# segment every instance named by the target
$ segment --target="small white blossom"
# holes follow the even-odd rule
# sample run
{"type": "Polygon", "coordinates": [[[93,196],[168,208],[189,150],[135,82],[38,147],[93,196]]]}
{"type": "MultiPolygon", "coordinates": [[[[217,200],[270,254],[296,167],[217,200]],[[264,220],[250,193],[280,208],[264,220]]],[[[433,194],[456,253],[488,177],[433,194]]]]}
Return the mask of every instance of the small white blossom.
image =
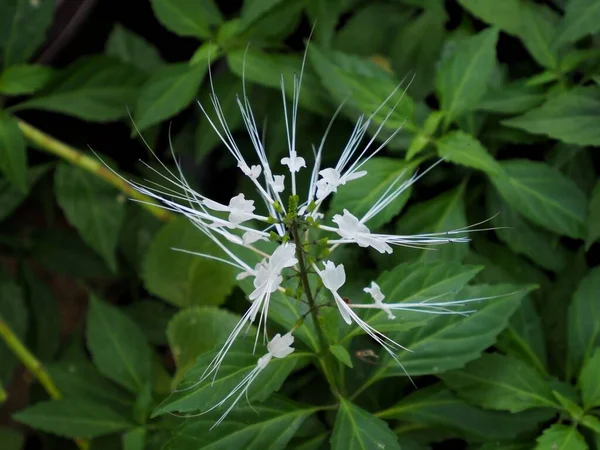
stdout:
{"type": "Polygon", "coordinates": [[[391,312],[391,310],[383,301],[385,297],[377,283],[373,281],[370,287],[363,288],[363,291],[371,295],[375,303],[375,305],[387,313],[389,319],[392,320],[397,317],[391,312]]]}
{"type": "Polygon", "coordinates": [[[284,358],[290,354],[295,350],[290,346],[294,343],[294,338],[290,331],[284,335],[276,334],[267,346],[269,353],[273,355],[273,357],[278,358],[284,358]]]}
{"type": "Polygon", "coordinates": [[[392,249],[384,240],[378,239],[371,234],[367,226],[362,223],[347,210],[343,209],[343,216],[335,215],[331,220],[338,225],[337,233],[344,239],[356,242],[361,247],[372,247],[380,253],[392,253],[392,249]]]}
{"type": "Polygon", "coordinates": [[[229,207],[230,214],[229,215],[229,221],[234,225],[238,225],[245,221],[249,220],[253,218],[253,214],[252,214],[255,209],[253,200],[246,200],[244,194],[239,194],[230,200],[229,207]]]}
{"type": "Polygon", "coordinates": [[[246,164],[238,163],[238,167],[240,167],[244,174],[252,179],[257,179],[260,175],[262,171],[262,167],[259,165],[253,165],[249,168],[246,164]]]}
{"type": "Polygon", "coordinates": [[[267,240],[265,236],[264,235],[253,230],[250,230],[243,233],[242,238],[242,243],[245,245],[249,245],[254,243],[260,240],[267,240]]]}
{"type": "Polygon", "coordinates": [[[275,192],[279,193],[283,192],[285,188],[284,185],[285,176],[283,175],[274,175],[273,180],[272,187],[275,192]]]}
{"type": "Polygon", "coordinates": [[[285,157],[281,159],[281,164],[288,166],[290,172],[293,173],[298,172],[301,168],[306,167],[306,163],[303,157],[297,157],[297,152],[293,150],[290,150],[290,157],[285,157]]]}
{"type": "Polygon", "coordinates": [[[316,186],[317,187],[316,196],[318,200],[322,200],[330,194],[337,191],[337,189],[340,185],[344,185],[348,182],[362,177],[368,173],[365,171],[361,171],[343,176],[334,168],[328,168],[320,171],[321,179],[317,181],[316,186]]]}

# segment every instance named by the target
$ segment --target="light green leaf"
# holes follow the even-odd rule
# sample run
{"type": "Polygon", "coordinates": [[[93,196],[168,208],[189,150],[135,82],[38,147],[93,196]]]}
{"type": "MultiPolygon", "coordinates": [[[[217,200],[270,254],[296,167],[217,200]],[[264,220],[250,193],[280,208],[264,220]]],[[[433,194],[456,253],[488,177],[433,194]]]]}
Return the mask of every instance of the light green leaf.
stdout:
{"type": "Polygon", "coordinates": [[[486,173],[491,176],[497,175],[502,172],[502,167],[489,153],[487,149],[473,136],[467,133],[460,131],[454,131],[445,135],[436,141],[439,156],[451,162],[484,171],[486,173]]]}
{"type": "Polygon", "coordinates": [[[505,0],[498,2],[491,2],[487,0],[459,0],[460,5],[474,15],[485,22],[498,27],[509,34],[514,35],[519,35],[521,28],[521,22],[519,18],[520,9],[519,0],[505,0]]]}
{"type": "Polygon", "coordinates": [[[179,248],[194,252],[199,252],[218,256],[222,255],[222,251],[201,231],[196,228],[187,219],[181,218],[164,225],[154,238],[148,249],[143,263],[142,276],[146,289],[177,306],[208,305],[218,305],[223,303],[235,284],[235,270],[230,266],[216,261],[174,250],[174,248],[179,248]]]}
{"type": "Polygon", "coordinates": [[[331,450],[369,450],[376,449],[397,450],[401,450],[398,439],[385,422],[367,411],[355,405],[348,400],[341,398],[332,436],[331,437],[331,450]]]}
{"type": "Polygon", "coordinates": [[[558,237],[528,222],[506,203],[502,201],[495,190],[489,189],[486,197],[488,214],[492,218],[492,225],[496,227],[495,232],[499,239],[506,243],[512,251],[526,256],[543,268],[554,271],[559,271],[565,266],[566,256],[564,249],[559,246],[558,237]]]}
{"type": "Polygon", "coordinates": [[[513,208],[533,222],[551,231],[574,238],[579,238],[584,235],[587,201],[583,192],[577,187],[575,183],[547,164],[521,159],[515,159],[502,163],[504,170],[503,174],[492,178],[492,182],[504,200],[513,208]]]}
{"type": "Polygon", "coordinates": [[[590,415],[587,415],[582,418],[581,423],[584,426],[588,428],[596,433],[596,437],[600,437],[600,419],[594,416],[590,415]]]}
{"type": "Polygon", "coordinates": [[[444,119],[446,126],[457,119],[464,113],[474,109],[484,96],[487,90],[489,81],[497,65],[495,48],[498,37],[498,31],[494,29],[487,29],[476,35],[465,39],[458,43],[454,53],[448,58],[443,60],[436,77],[436,90],[441,101],[441,109],[446,112],[444,119]]]}
{"type": "Polygon", "coordinates": [[[586,245],[586,249],[589,249],[593,243],[597,241],[600,237],[600,181],[598,181],[593,189],[589,203],[588,210],[587,230],[586,245]]]}
{"type": "Polygon", "coordinates": [[[534,450],[587,450],[588,448],[584,438],[577,430],[576,425],[569,426],[561,424],[553,424],[543,432],[543,434],[536,440],[537,444],[534,450]]]}
{"type": "MultiPolygon", "coordinates": [[[[396,187],[411,177],[418,163],[406,163],[404,160],[380,157],[373,157],[359,169],[367,171],[367,175],[358,180],[350,181],[345,185],[339,187],[331,202],[329,213],[341,214],[345,208],[360,219],[366,214],[369,210],[382,196],[390,186],[399,176],[401,181],[396,183],[396,187]]],[[[389,221],[400,212],[410,197],[412,186],[410,186],[384,209],[366,223],[371,230],[377,229],[389,221]]]]}
{"type": "Polygon", "coordinates": [[[117,265],[115,252],[125,212],[124,199],[120,198],[118,192],[104,181],[96,177],[90,176],[88,172],[61,162],[57,168],[55,175],[55,187],[57,200],[70,223],[75,226],[83,240],[101,256],[115,273],[117,265]]]}
{"type": "Polygon", "coordinates": [[[251,450],[279,449],[288,448],[287,444],[306,419],[315,412],[316,408],[300,405],[280,397],[273,396],[268,402],[250,405],[240,402],[239,406],[232,410],[225,421],[216,428],[211,429],[223,411],[219,411],[186,420],[182,425],[175,429],[171,438],[164,446],[164,450],[199,450],[203,449],[218,450],[240,449],[251,450]]]}
{"type": "Polygon", "coordinates": [[[561,22],[556,40],[556,44],[574,42],[587,35],[600,31],[600,4],[594,0],[570,0],[567,4],[564,18],[561,22]]]}
{"type": "Polygon", "coordinates": [[[151,352],[140,329],[123,313],[119,309],[91,296],[87,322],[87,344],[92,356],[94,363],[100,372],[104,375],[132,392],[138,392],[150,378],[150,370],[151,352]]]}
{"type": "Polygon", "coordinates": [[[600,291],[600,267],[596,267],[581,281],[574,294],[568,312],[568,337],[567,341],[569,357],[569,362],[572,369],[571,373],[576,373],[585,361],[591,358],[594,351],[600,344],[600,303],[599,299],[600,291]]]}
{"type": "Polygon", "coordinates": [[[171,31],[179,36],[188,36],[206,39],[210,38],[213,33],[213,29],[220,25],[223,21],[222,15],[213,0],[197,0],[192,4],[187,0],[152,0],[152,7],[155,15],[161,24],[171,31]]]}
{"type": "Polygon", "coordinates": [[[0,93],[7,95],[21,95],[30,94],[42,88],[51,78],[54,72],[50,67],[39,65],[16,65],[6,69],[0,73],[0,93]]]}
{"type": "Polygon", "coordinates": [[[338,344],[336,345],[330,345],[329,350],[338,360],[351,369],[353,366],[351,356],[344,346],[338,344]]]}
{"type": "Polygon", "coordinates": [[[600,131],[597,124],[600,119],[600,87],[578,87],[552,97],[545,103],[521,116],[503,121],[504,125],[522,129],[530,133],[546,135],[564,142],[583,146],[590,145],[600,145],[600,131]]]}
{"type": "MultiPolygon", "coordinates": [[[[183,413],[194,411],[205,411],[225,398],[252,370],[256,368],[258,359],[266,353],[266,347],[258,344],[254,353],[254,340],[237,340],[228,351],[224,361],[217,372],[212,374],[200,383],[199,381],[220,348],[200,356],[193,367],[186,372],[184,380],[171,395],[164,400],[154,412],[154,416],[176,411],[183,413]]],[[[295,352],[282,359],[273,358],[259,374],[256,380],[250,385],[247,395],[248,400],[256,399],[262,402],[280,388],[284,381],[294,368],[303,355],[295,352]]]]}
{"type": "Polygon", "coordinates": [[[155,71],[142,87],[135,107],[134,120],[139,132],[178,113],[193,101],[199,89],[207,69],[207,65],[199,63],[194,65],[189,65],[185,63],[179,63],[165,66],[155,71]]]}
{"type": "Polygon", "coordinates": [[[477,109],[484,111],[503,114],[518,114],[537,106],[545,100],[546,96],[541,88],[517,82],[489,91],[478,104],[477,109]]]}
{"type": "Polygon", "coordinates": [[[12,117],[4,112],[0,110],[0,170],[22,193],[26,193],[28,189],[27,161],[26,144],[25,140],[16,120],[12,117]]]}
{"type": "Polygon", "coordinates": [[[157,49],[142,37],[118,24],[116,24],[109,35],[105,45],[105,51],[107,55],[112,56],[124,62],[132,65],[145,72],[153,72],[158,69],[164,64],[160,55],[157,49]]]}
{"type": "Polygon", "coordinates": [[[33,2],[29,0],[5,0],[0,3],[0,53],[2,57],[3,66],[7,67],[27,61],[45,40],[47,31],[52,22],[56,3],[52,1],[33,2]]]}
{"type": "Polygon", "coordinates": [[[551,387],[542,377],[539,373],[525,363],[517,359],[499,354],[485,354],[479,359],[472,362],[462,369],[457,370],[441,375],[442,381],[462,398],[469,402],[487,409],[503,410],[515,413],[534,408],[561,408],[553,397],[551,387]]]}
{"type": "Polygon", "coordinates": [[[114,411],[105,405],[82,399],[62,399],[38,403],[12,416],[18,421],[39,430],[65,437],[89,439],[109,434],[130,428],[133,424],[130,419],[114,411]]]}
{"type": "MultiPolygon", "coordinates": [[[[26,338],[28,327],[28,314],[23,293],[19,286],[10,279],[11,278],[0,269],[0,321],[8,325],[14,334],[22,341],[26,338]]],[[[5,344],[4,340],[0,340],[0,360],[2,363],[0,366],[0,386],[7,385],[12,378],[13,372],[20,362],[14,355],[11,349],[5,344]]]]}
{"type": "Polygon", "coordinates": [[[388,420],[393,419],[420,426],[427,426],[451,431],[468,440],[484,441],[497,440],[511,440],[526,432],[535,430],[540,422],[550,419],[553,413],[546,410],[539,410],[529,411],[517,414],[481,409],[471,405],[455,396],[452,392],[440,384],[420,389],[416,392],[409,395],[395,405],[376,414],[380,418],[388,420]]]}
{"type": "Polygon", "coordinates": [[[17,111],[35,109],[61,113],[74,116],[84,120],[99,122],[115,121],[127,115],[127,106],[133,104],[138,95],[140,86],[146,77],[132,66],[106,56],[92,56],[82,58],[61,71],[52,80],[37,96],[13,106],[10,110],[17,111]]]}
{"type": "MultiPolygon", "coordinates": [[[[15,209],[27,198],[29,192],[23,192],[11,182],[4,178],[0,178],[0,221],[10,216],[15,209]]],[[[47,165],[39,165],[29,169],[27,173],[28,183],[30,188],[35,185],[35,184],[50,167],[47,165]]]]}

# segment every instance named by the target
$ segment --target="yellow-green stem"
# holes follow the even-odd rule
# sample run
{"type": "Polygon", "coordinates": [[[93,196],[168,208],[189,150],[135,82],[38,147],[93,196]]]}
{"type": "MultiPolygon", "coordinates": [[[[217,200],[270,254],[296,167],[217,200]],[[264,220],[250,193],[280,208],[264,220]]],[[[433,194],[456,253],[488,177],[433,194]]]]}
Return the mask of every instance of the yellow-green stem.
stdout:
{"type": "Polygon", "coordinates": [[[19,127],[26,138],[37,147],[45,151],[61,158],[91,173],[112,185],[129,197],[141,201],[141,205],[161,220],[166,221],[171,219],[175,216],[168,211],[159,207],[157,203],[151,198],[137,191],[126,181],[114,173],[96,158],[90,157],[45,133],[29,124],[21,119],[17,119],[19,127]]]}

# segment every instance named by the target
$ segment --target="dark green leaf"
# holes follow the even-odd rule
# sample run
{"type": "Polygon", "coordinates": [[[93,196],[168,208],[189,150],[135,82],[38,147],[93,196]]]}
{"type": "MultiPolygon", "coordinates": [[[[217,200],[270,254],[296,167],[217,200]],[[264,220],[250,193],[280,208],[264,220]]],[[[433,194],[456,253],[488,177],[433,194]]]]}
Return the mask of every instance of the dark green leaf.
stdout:
{"type": "Polygon", "coordinates": [[[446,126],[464,113],[474,109],[486,93],[491,75],[496,69],[496,44],[498,37],[498,31],[494,29],[487,29],[476,35],[465,39],[458,43],[454,53],[448,58],[443,60],[436,77],[436,89],[441,101],[441,109],[447,112],[444,119],[446,126]]]}
{"type": "Polygon", "coordinates": [[[477,109],[489,112],[504,114],[515,114],[524,112],[542,103],[546,97],[545,96],[542,89],[519,82],[510,84],[488,92],[478,104],[477,109]]]}
{"type": "Polygon", "coordinates": [[[401,450],[398,439],[385,422],[367,411],[355,405],[348,400],[341,398],[332,436],[331,437],[331,450],[369,450],[376,449],[397,450],[401,450]]]}
{"type": "Polygon", "coordinates": [[[142,37],[118,24],[116,24],[107,39],[105,46],[105,51],[107,55],[112,56],[126,63],[131,64],[141,70],[148,72],[152,72],[158,69],[164,64],[157,49],[149,43],[142,37]]]}
{"type": "Polygon", "coordinates": [[[574,425],[569,426],[561,424],[553,424],[543,432],[543,433],[537,440],[537,444],[534,450],[587,450],[588,448],[584,438],[577,430],[576,426],[574,425]]]}
{"type": "Polygon", "coordinates": [[[600,145],[600,131],[596,125],[600,119],[600,88],[594,87],[578,87],[559,94],[551,98],[545,103],[521,116],[503,121],[505,125],[522,129],[534,134],[543,134],[567,143],[582,145],[600,145]]]}
{"type": "Polygon", "coordinates": [[[584,233],[587,202],[584,193],[579,190],[575,183],[544,163],[521,159],[515,159],[502,163],[504,170],[503,174],[492,178],[493,183],[505,201],[513,208],[533,222],[554,232],[576,238],[582,237],[584,233]]]}
{"type": "Polygon", "coordinates": [[[51,1],[9,0],[4,0],[0,5],[0,52],[3,56],[3,65],[6,67],[27,61],[44,41],[46,37],[46,33],[52,22],[55,8],[55,2],[51,1]]]}
{"type": "Polygon", "coordinates": [[[166,329],[169,322],[175,314],[175,309],[161,301],[147,299],[133,303],[124,309],[125,312],[138,326],[144,334],[148,342],[155,345],[167,345],[167,340],[166,329]]]}
{"type": "Polygon", "coordinates": [[[223,19],[219,10],[213,0],[197,0],[192,4],[187,0],[152,0],[152,7],[157,18],[165,27],[179,36],[190,36],[205,39],[210,38],[213,33],[213,28],[221,24],[223,19]]]}
{"type": "Polygon", "coordinates": [[[560,25],[556,42],[558,44],[577,41],[584,36],[600,31],[600,4],[594,0],[570,0],[567,5],[564,18],[560,25]]]}
{"type": "Polygon", "coordinates": [[[193,65],[185,63],[178,63],[165,66],[155,71],[142,87],[135,107],[134,119],[138,130],[141,131],[176,114],[186,107],[194,100],[207,69],[207,65],[200,63],[193,65]]]}
{"type": "Polygon", "coordinates": [[[243,6],[237,32],[245,38],[250,40],[259,39],[275,39],[282,41],[297,28],[298,23],[302,16],[302,10],[304,7],[304,1],[300,0],[245,0],[243,6]]]}
{"type": "Polygon", "coordinates": [[[463,399],[487,409],[503,410],[515,413],[534,408],[561,408],[553,397],[551,387],[538,372],[520,360],[494,353],[495,354],[485,354],[479,359],[470,363],[464,368],[441,375],[442,380],[463,399]]]}
{"type": "Polygon", "coordinates": [[[131,391],[138,392],[143,386],[146,381],[150,379],[150,370],[151,352],[140,329],[122,312],[115,307],[91,296],[87,322],[87,343],[95,365],[102,374],[131,391]]]}
{"type": "MultiPolygon", "coordinates": [[[[0,181],[0,221],[9,216],[27,197],[28,193],[24,192],[11,182],[2,178],[0,181]]],[[[49,168],[49,165],[41,165],[30,168],[27,173],[28,183],[30,189],[49,168]]]]}
{"type": "Polygon", "coordinates": [[[102,256],[112,270],[116,272],[117,264],[115,252],[125,212],[124,200],[115,189],[99,178],[91,176],[88,172],[62,162],[57,168],[55,176],[55,188],[57,200],[70,223],[75,226],[83,240],[100,255],[102,256]]]}
{"type": "Polygon", "coordinates": [[[27,162],[26,143],[17,121],[13,117],[0,110],[0,170],[21,192],[26,193],[28,189],[27,162]]]}
{"type": "MultiPolygon", "coordinates": [[[[28,322],[28,313],[22,291],[3,271],[0,271],[0,320],[7,325],[10,329],[19,339],[24,340],[27,334],[28,322]]],[[[0,360],[2,363],[0,366],[0,386],[8,384],[12,377],[13,372],[19,362],[5,343],[4,340],[0,340],[0,360]]]]}
{"type": "Polygon", "coordinates": [[[125,206],[126,211],[119,239],[119,249],[129,264],[139,273],[142,265],[144,256],[154,237],[160,228],[161,222],[158,218],[145,209],[141,208],[139,204],[132,202],[125,206]]]}
{"type": "Polygon", "coordinates": [[[329,350],[338,360],[351,369],[353,366],[351,356],[344,346],[337,344],[335,345],[330,345],[329,350]]]}
{"type": "Polygon", "coordinates": [[[600,238],[600,180],[595,186],[591,196],[588,208],[587,232],[586,243],[586,248],[588,248],[600,238]]]}
{"type": "Polygon", "coordinates": [[[222,252],[210,239],[186,219],[180,219],[171,222],[166,225],[157,233],[148,250],[145,257],[142,276],[145,286],[149,291],[178,306],[207,305],[218,305],[222,303],[233,288],[235,281],[235,271],[228,265],[216,261],[174,250],[174,248],[220,256],[222,252]]]}
{"type": "Polygon", "coordinates": [[[146,449],[146,440],[147,430],[143,427],[138,427],[130,430],[126,432],[123,436],[123,450],[142,450],[146,449]]]}
{"type": "Polygon", "coordinates": [[[0,427],[0,441],[3,445],[3,450],[22,450],[24,445],[25,441],[24,435],[20,432],[14,429],[6,427],[0,427]]]}
{"type": "Polygon", "coordinates": [[[57,112],[77,117],[84,120],[99,122],[104,122],[117,120],[127,115],[127,107],[133,105],[138,95],[140,86],[146,77],[132,66],[106,56],[92,56],[82,58],[63,70],[35,97],[15,105],[11,109],[17,111],[31,109],[36,109],[57,112]]]}
{"type": "Polygon", "coordinates": [[[587,196],[592,192],[596,179],[596,173],[594,169],[594,163],[591,149],[586,148],[570,144],[558,143],[547,155],[547,161],[554,167],[562,173],[574,181],[587,196]]]}
{"type": "Polygon", "coordinates": [[[473,136],[467,133],[460,131],[455,131],[445,135],[436,141],[439,156],[451,162],[484,171],[486,173],[491,176],[497,175],[502,172],[502,167],[489,153],[487,149],[473,136]]]}
{"type": "Polygon", "coordinates": [[[521,29],[521,22],[519,18],[520,9],[519,0],[506,0],[499,2],[492,2],[485,0],[459,0],[460,5],[467,9],[473,15],[490,24],[498,27],[509,34],[518,35],[521,29]]]}
{"type": "Polygon", "coordinates": [[[53,74],[53,70],[48,67],[40,65],[16,65],[8,68],[0,73],[0,93],[7,95],[21,95],[30,94],[42,88],[51,78],[53,74]]]}
{"type": "Polygon", "coordinates": [[[281,4],[283,0],[244,0],[240,15],[239,32],[243,32],[249,28],[255,22],[259,20],[281,4]]]}
{"type": "Polygon", "coordinates": [[[81,399],[64,399],[37,403],[33,406],[19,412],[13,417],[18,421],[34,428],[61,436],[72,438],[85,438],[89,439],[127,429],[134,426],[128,418],[114,411],[105,405],[81,399]]]}
{"type": "Polygon", "coordinates": [[[225,421],[216,428],[211,429],[222,412],[216,412],[189,419],[179,427],[175,429],[171,438],[165,445],[164,450],[198,450],[202,449],[219,450],[239,449],[254,450],[272,450],[288,448],[287,444],[305,420],[315,412],[315,408],[308,407],[274,396],[267,402],[253,405],[241,404],[230,413],[225,421]]]}

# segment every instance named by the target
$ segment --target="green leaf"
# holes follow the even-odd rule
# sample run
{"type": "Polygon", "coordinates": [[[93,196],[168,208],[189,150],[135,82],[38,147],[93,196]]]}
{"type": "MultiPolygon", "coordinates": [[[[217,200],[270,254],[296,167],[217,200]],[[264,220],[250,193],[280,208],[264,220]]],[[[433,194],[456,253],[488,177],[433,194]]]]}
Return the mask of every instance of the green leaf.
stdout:
{"type": "Polygon", "coordinates": [[[255,39],[270,39],[282,41],[296,29],[301,18],[305,2],[301,0],[290,0],[286,1],[278,0],[246,0],[243,4],[236,34],[241,35],[246,39],[251,41],[255,39]]]}
{"type": "Polygon", "coordinates": [[[145,449],[147,430],[143,427],[138,427],[130,430],[123,434],[123,450],[143,450],[145,449]]]}
{"type": "Polygon", "coordinates": [[[0,52],[3,56],[3,65],[7,67],[27,61],[44,41],[46,37],[46,33],[52,22],[56,2],[48,1],[33,2],[29,0],[4,0],[0,6],[0,52]]]}
{"type": "Polygon", "coordinates": [[[124,62],[132,65],[145,72],[153,72],[158,69],[164,64],[160,55],[157,49],[142,37],[118,24],[116,24],[109,35],[105,45],[105,51],[107,55],[112,56],[124,62]]]}
{"type": "MultiPolygon", "coordinates": [[[[237,340],[227,352],[224,362],[216,373],[199,383],[200,379],[220,348],[208,353],[202,354],[197,360],[195,366],[186,372],[184,380],[173,393],[163,401],[155,411],[154,416],[176,411],[183,413],[194,411],[205,411],[225,398],[252,370],[256,368],[258,359],[267,352],[263,345],[257,345],[255,354],[253,340],[243,341],[237,340]]],[[[263,401],[280,388],[287,377],[295,367],[299,359],[304,357],[299,353],[293,353],[283,359],[273,358],[259,374],[256,380],[249,387],[246,398],[263,401]]]]}
{"type": "Polygon", "coordinates": [[[119,242],[119,250],[123,255],[127,262],[139,273],[141,268],[144,256],[155,235],[159,230],[162,223],[157,217],[153,215],[147,210],[139,207],[141,206],[133,202],[128,202],[125,208],[126,210],[120,235],[119,242]]]}
{"type": "Polygon", "coordinates": [[[337,344],[335,345],[330,345],[329,350],[337,359],[349,368],[353,368],[352,360],[350,355],[344,346],[337,344]]]}
{"type": "Polygon", "coordinates": [[[459,0],[460,5],[474,15],[485,22],[498,27],[509,34],[514,35],[518,35],[521,30],[521,22],[519,19],[520,8],[519,7],[520,0],[506,0],[499,2],[491,2],[487,0],[459,0]]]}
{"type": "Polygon", "coordinates": [[[331,437],[331,450],[369,450],[381,448],[388,450],[401,449],[396,436],[384,421],[383,421],[367,411],[355,405],[348,400],[341,398],[338,412],[336,418],[332,436],[331,437]]]}
{"type": "Polygon", "coordinates": [[[600,346],[600,303],[598,300],[598,292],[600,292],[600,267],[596,267],[580,282],[573,296],[568,312],[568,337],[567,341],[569,357],[569,362],[572,368],[572,372],[576,373],[585,361],[591,357],[596,347],[600,346]]]}
{"type": "Polygon", "coordinates": [[[598,181],[595,186],[591,195],[588,208],[587,232],[586,243],[586,249],[589,249],[593,243],[597,241],[600,237],[600,181],[598,181]]]}
{"type": "MultiPolygon", "coordinates": [[[[24,192],[11,182],[1,177],[0,182],[0,221],[10,216],[15,209],[27,198],[29,192],[24,192]]],[[[49,169],[49,165],[40,165],[28,169],[27,174],[28,181],[27,184],[31,189],[44,173],[49,169]]]]}
{"type": "Polygon", "coordinates": [[[244,0],[240,15],[240,20],[238,32],[242,33],[250,27],[254,23],[262,18],[281,4],[283,0],[244,0]]]}
{"type": "Polygon", "coordinates": [[[11,107],[12,111],[18,111],[32,109],[63,113],[88,121],[99,122],[115,121],[127,115],[127,106],[132,105],[138,95],[140,86],[146,77],[132,66],[106,56],[92,56],[82,58],[61,71],[37,96],[11,107]]]}
{"type": "Polygon", "coordinates": [[[489,189],[486,197],[488,214],[493,217],[492,223],[495,228],[495,232],[499,239],[506,243],[512,251],[526,256],[543,268],[557,272],[565,266],[566,256],[564,249],[559,246],[558,237],[528,222],[506,203],[502,201],[495,190],[489,189]]]}
{"type": "Polygon", "coordinates": [[[442,61],[436,77],[436,90],[441,101],[441,109],[446,112],[444,119],[446,126],[457,119],[463,114],[475,108],[482,99],[487,91],[489,80],[496,69],[497,62],[495,49],[498,36],[498,31],[494,29],[487,29],[476,35],[465,39],[458,43],[454,53],[448,58],[442,61]]]}
{"type": "MultiPolygon", "coordinates": [[[[212,307],[193,307],[181,311],[170,320],[167,330],[169,346],[177,364],[177,372],[175,376],[175,382],[180,382],[183,376],[196,362],[199,356],[211,350],[218,345],[223,344],[239,321],[240,317],[228,311],[212,307]]],[[[250,329],[249,336],[253,335],[253,329],[250,329]]]]}
{"type": "Polygon", "coordinates": [[[57,168],[55,175],[55,188],[57,200],[68,220],[78,231],[83,240],[101,256],[115,273],[118,266],[115,253],[125,212],[124,201],[115,189],[99,178],[91,176],[88,172],[62,162],[57,168]]]}
{"type": "Polygon", "coordinates": [[[595,432],[597,437],[600,436],[600,419],[594,416],[589,415],[582,417],[581,424],[584,426],[595,432]]]}
{"type": "Polygon", "coordinates": [[[584,192],[588,195],[592,192],[596,179],[596,174],[591,149],[571,144],[558,143],[547,155],[546,160],[554,167],[562,173],[574,181],[580,188],[584,192]]]}
{"type": "Polygon", "coordinates": [[[40,65],[17,65],[8,68],[0,73],[0,93],[7,95],[21,95],[30,94],[40,89],[51,79],[54,72],[51,68],[40,65]]]}
{"type": "Polygon", "coordinates": [[[28,189],[27,162],[26,143],[17,121],[13,117],[0,110],[0,170],[21,192],[26,193],[28,189]]]}
{"type": "Polygon", "coordinates": [[[600,31],[600,4],[594,0],[570,0],[567,4],[564,18],[561,22],[556,40],[556,44],[574,42],[587,35],[600,31]]]}
{"type": "Polygon", "coordinates": [[[274,396],[267,402],[253,405],[241,404],[232,411],[221,425],[211,430],[222,412],[218,411],[186,420],[183,424],[174,430],[171,439],[163,446],[164,450],[198,450],[203,449],[218,450],[241,449],[251,450],[278,449],[288,448],[287,444],[306,419],[317,409],[297,404],[279,397],[274,396]]]}
{"type": "Polygon", "coordinates": [[[139,132],[176,114],[189,105],[194,99],[199,89],[207,69],[207,64],[190,65],[186,63],[179,63],[165,66],[155,71],[142,87],[135,107],[134,120],[139,132]]]}
{"type": "Polygon", "coordinates": [[[210,38],[217,26],[223,22],[222,15],[213,0],[197,0],[192,4],[187,0],[152,0],[152,7],[155,15],[161,24],[171,31],[179,36],[188,36],[206,39],[210,38]]]}
{"type": "MultiPolygon", "coordinates": [[[[27,334],[28,324],[28,313],[22,291],[3,271],[0,271],[0,320],[7,325],[20,340],[24,340],[27,334]]],[[[0,366],[0,386],[7,385],[12,378],[13,372],[18,365],[19,361],[3,340],[0,340],[0,360],[2,363],[0,366]]]]}
{"type": "Polygon", "coordinates": [[[537,106],[545,100],[546,96],[541,88],[517,82],[489,91],[478,104],[477,109],[484,111],[503,114],[518,114],[537,106]]]}
{"type": "MultiPolygon", "coordinates": [[[[411,178],[417,163],[406,163],[404,160],[380,157],[373,157],[360,168],[368,173],[359,180],[351,181],[345,185],[339,187],[331,202],[329,213],[341,214],[345,208],[358,218],[362,218],[399,176],[402,180],[394,185],[397,186],[411,178]]],[[[399,213],[408,200],[413,186],[409,186],[402,194],[375,216],[367,222],[367,226],[372,230],[378,229],[399,213]]]]}
{"type": "Polygon", "coordinates": [[[95,365],[102,374],[132,392],[138,392],[150,378],[150,368],[151,352],[140,329],[123,313],[119,309],[91,296],[87,322],[87,343],[95,365]]]}
{"type": "Polygon", "coordinates": [[[543,434],[536,440],[537,444],[534,450],[587,450],[588,448],[584,438],[577,430],[576,425],[569,426],[561,424],[553,424],[543,432],[543,434]]]}
{"type": "Polygon", "coordinates": [[[487,149],[473,136],[467,133],[460,131],[454,131],[445,135],[436,141],[439,156],[451,162],[484,171],[486,173],[491,176],[497,175],[502,172],[502,167],[489,153],[487,149]]]}
{"type": "Polygon", "coordinates": [[[0,442],[2,442],[4,450],[22,450],[24,446],[25,440],[24,435],[20,432],[12,428],[4,427],[0,427],[0,442]]]}
{"type": "Polygon", "coordinates": [[[166,329],[176,310],[162,301],[146,299],[147,300],[138,301],[125,307],[124,312],[135,322],[145,335],[147,341],[152,344],[163,346],[167,345],[167,338],[166,329]]]}
{"type": "Polygon", "coordinates": [[[81,399],[63,399],[37,403],[33,406],[19,412],[13,416],[18,421],[39,430],[65,437],[90,439],[130,428],[134,424],[126,417],[116,412],[104,405],[81,399]]]}
{"type": "Polygon", "coordinates": [[[518,128],[534,134],[541,134],[568,143],[580,145],[600,145],[600,131],[596,125],[600,119],[600,87],[577,87],[552,97],[542,105],[521,116],[503,121],[504,125],[518,128]]]}
{"type": "Polygon", "coordinates": [[[387,420],[393,419],[420,426],[427,426],[451,431],[468,440],[482,441],[499,440],[511,440],[526,432],[535,430],[540,422],[550,419],[553,413],[545,410],[537,410],[514,414],[504,412],[485,410],[471,405],[455,396],[452,392],[440,384],[420,389],[416,392],[409,395],[395,405],[378,413],[378,417],[387,420]]]}
{"type": "Polygon", "coordinates": [[[230,266],[216,261],[174,250],[178,248],[193,252],[199,252],[219,256],[222,252],[204,233],[196,228],[187,219],[183,218],[165,224],[156,235],[147,252],[143,263],[142,276],[146,289],[177,306],[208,305],[218,305],[223,303],[235,284],[235,270],[230,266]]]}
{"type": "Polygon", "coordinates": [[[533,222],[553,232],[575,238],[583,237],[585,224],[587,200],[575,183],[547,164],[521,159],[514,159],[502,163],[504,170],[503,174],[492,178],[492,182],[502,197],[510,206],[533,222]]]}
{"type": "Polygon", "coordinates": [[[442,380],[462,398],[469,402],[487,409],[503,410],[515,413],[534,408],[560,408],[553,396],[551,387],[542,377],[539,373],[525,363],[517,359],[495,353],[485,354],[479,359],[470,363],[464,368],[441,375],[442,380]]]}

